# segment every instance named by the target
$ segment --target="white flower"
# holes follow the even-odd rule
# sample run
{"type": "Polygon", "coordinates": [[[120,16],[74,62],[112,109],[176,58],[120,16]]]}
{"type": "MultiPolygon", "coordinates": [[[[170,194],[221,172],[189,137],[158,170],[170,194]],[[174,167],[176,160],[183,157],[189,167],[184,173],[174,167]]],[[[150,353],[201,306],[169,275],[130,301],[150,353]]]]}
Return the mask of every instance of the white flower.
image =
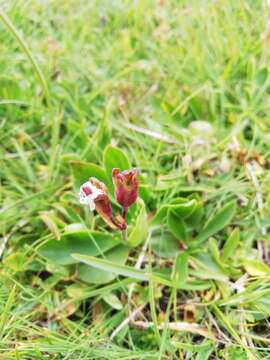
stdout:
{"type": "Polygon", "coordinates": [[[90,211],[94,211],[95,209],[95,200],[98,196],[103,194],[104,192],[100,189],[99,189],[89,181],[88,181],[85,183],[80,187],[79,196],[80,203],[83,204],[89,205],[90,211]]]}

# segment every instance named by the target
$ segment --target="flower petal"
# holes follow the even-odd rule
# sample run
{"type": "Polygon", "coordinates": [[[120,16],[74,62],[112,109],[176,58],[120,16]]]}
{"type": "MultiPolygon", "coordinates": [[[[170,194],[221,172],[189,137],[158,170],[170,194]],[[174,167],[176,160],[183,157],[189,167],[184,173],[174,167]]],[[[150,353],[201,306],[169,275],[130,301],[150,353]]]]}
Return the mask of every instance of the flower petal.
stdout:
{"type": "Polygon", "coordinates": [[[112,176],[115,189],[115,196],[117,201],[122,207],[122,208],[126,209],[132,205],[136,200],[138,196],[138,171],[136,168],[132,170],[125,170],[121,172],[115,167],[112,171],[112,176]]]}

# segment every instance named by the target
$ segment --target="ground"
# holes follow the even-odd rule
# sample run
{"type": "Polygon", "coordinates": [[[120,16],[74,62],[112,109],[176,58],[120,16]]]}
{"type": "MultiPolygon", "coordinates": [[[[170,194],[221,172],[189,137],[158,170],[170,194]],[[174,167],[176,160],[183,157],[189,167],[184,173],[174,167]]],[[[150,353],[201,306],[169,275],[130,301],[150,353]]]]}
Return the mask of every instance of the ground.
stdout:
{"type": "Polygon", "coordinates": [[[118,0],[22,1],[0,0],[0,150],[1,254],[0,283],[0,359],[116,359],[197,359],[268,359],[270,302],[269,205],[270,78],[268,69],[270,57],[270,7],[267,1],[197,0],[122,1],[118,0]],[[91,175],[106,183],[115,214],[121,210],[114,199],[110,174],[113,166],[122,169],[136,167],[140,174],[140,197],[128,212],[128,240],[124,239],[78,200],[79,187],[91,175]]]}

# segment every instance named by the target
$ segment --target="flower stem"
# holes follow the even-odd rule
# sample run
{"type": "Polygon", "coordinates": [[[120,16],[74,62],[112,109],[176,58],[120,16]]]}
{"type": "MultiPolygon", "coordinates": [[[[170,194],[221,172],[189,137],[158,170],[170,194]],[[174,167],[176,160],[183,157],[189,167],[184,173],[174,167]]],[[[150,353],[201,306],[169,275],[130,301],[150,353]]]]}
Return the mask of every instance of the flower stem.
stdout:
{"type": "Polygon", "coordinates": [[[128,242],[127,231],[127,229],[123,229],[121,232],[122,238],[122,239],[126,244],[128,242]]]}
{"type": "Polygon", "coordinates": [[[128,208],[124,207],[122,209],[122,216],[124,220],[126,220],[126,216],[127,214],[128,208]]]}

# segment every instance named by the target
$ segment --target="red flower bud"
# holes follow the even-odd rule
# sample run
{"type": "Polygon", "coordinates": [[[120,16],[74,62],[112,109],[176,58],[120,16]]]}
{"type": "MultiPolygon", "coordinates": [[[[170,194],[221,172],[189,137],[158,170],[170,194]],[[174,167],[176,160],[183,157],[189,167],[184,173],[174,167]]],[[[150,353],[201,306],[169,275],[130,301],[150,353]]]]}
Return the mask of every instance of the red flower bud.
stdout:
{"type": "Polygon", "coordinates": [[[135,202],[138,196],[138,184],[139,186],[138,177],[138,170],[136,169],[130,170],[126,170],[122,172],[119,169],[115,168],[112,171],[112,176],[115,189],[115,197],[117,201],[123,208],[123,212],[124,218],[128,208],[135,202]]]}
{"type": "Polygon", "coordinates": [[[88,181],[81,186],[79,194],[80,203],[84,204],[88,204],[91,211],[96,210],[105,222],[114,229],[120,228],[113,218],[112,213],[112,208],[109,200],[108,193],[107,189],[104,183],[93,177],[91,177],[88,181]]]}

